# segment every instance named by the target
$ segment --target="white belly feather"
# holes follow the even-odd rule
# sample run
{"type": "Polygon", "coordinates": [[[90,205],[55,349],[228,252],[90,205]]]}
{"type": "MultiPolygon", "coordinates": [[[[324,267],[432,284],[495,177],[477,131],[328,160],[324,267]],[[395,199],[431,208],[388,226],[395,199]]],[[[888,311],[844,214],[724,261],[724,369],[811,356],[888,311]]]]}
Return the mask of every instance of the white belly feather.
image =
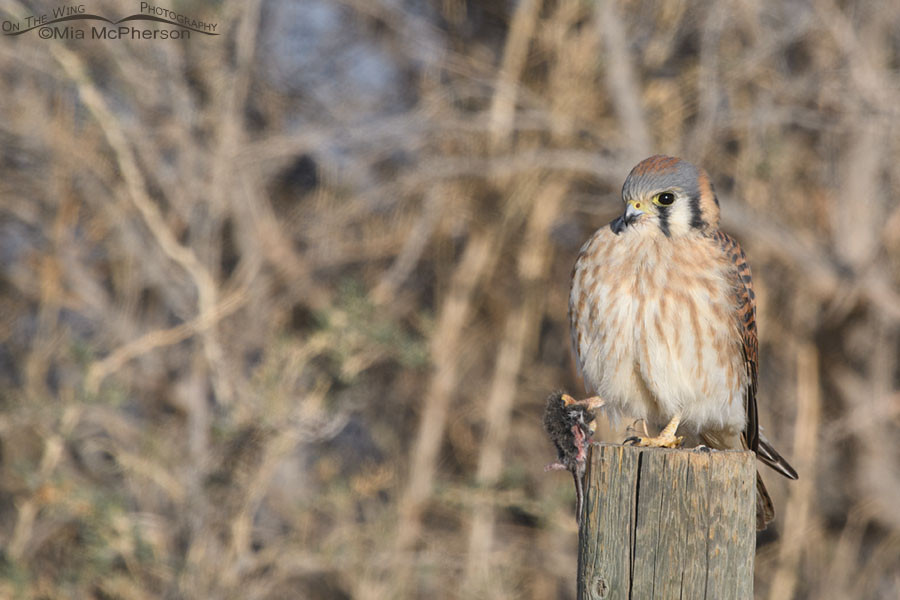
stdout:
{"type": "Polygon", "coordinates": [[[632,226],[617,236],[604,227],[585,246],[576,267],[570,299],[573,335],[579,365],[587,387],[606,400],[609,416],[615,421],[622,417],[645,419],[658,427],[666,424],[673,415],[680,414],[684,428],[689,431],[717,430],[742,431],[745,424],[744,396],[747,382],[737,325],[733,292],[727,276],[727,262],[697,239],[679,240],[638,233],[632,226]]]}

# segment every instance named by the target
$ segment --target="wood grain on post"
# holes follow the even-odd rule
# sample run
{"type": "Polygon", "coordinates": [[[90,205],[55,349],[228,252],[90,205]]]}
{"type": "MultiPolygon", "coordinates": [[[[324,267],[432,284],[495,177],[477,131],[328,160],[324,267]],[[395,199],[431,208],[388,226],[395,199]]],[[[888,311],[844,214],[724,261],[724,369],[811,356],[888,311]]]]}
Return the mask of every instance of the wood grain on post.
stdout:
{"type": "Polygon", "coordinates": [[[692,449],[675,450],[603,444],[595,444],[591,447],[585,479],[585,505],[579,537],[578,596],[579,600],[612,599],[750,599],[753,595],[753,567],[756,533],[755,524],[756,456],[750,451],[703,451],[692,449]]]}

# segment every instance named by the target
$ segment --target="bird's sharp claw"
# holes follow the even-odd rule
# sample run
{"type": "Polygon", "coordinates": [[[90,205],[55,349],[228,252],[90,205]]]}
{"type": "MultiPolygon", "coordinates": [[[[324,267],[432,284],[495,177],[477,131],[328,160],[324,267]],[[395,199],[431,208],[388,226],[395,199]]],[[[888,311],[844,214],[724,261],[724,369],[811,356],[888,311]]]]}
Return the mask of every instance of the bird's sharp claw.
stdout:
{"type": "Polygon", "coordinates": [[[666,435],[661,435],[657,437],[648,438],[637,436],[633,436],[626,438],[625,443],[629,445],[635,445],[641,447],[676,448],[680,446],[683,440],[683,436],[666,435]]]}

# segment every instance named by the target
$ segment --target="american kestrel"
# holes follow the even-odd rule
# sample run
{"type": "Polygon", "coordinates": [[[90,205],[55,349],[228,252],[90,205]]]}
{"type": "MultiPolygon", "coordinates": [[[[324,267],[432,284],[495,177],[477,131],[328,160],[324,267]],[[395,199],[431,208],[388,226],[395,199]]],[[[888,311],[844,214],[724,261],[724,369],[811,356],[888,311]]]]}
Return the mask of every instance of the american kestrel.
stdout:
{"type": "MultiPolygon", "coordinates": [[[[577,362],[587,388],[605,400],[604,409],[614,423],[623,416],[643,420],[662,430],[657,438],[636,438],[639,445],[675,447],[687,436],[689,445],[703,444],[714,449],[751,449],[765,463],[788,478],[797,479],[797,473],[760,433],[757,417],[757,340],[755,298],[749,265],[739,243],[719,229],[719,203],[707,173],[682,159],[659,155],[647,158],[632,169],[622,188],[625,213],[594,233],[581,249],[573,270],[569,301],[570,328],[577,362]]],[[[757,527],[762,530],[774,517],[774,508],[761,478],[757,474],[757,527]]]]}

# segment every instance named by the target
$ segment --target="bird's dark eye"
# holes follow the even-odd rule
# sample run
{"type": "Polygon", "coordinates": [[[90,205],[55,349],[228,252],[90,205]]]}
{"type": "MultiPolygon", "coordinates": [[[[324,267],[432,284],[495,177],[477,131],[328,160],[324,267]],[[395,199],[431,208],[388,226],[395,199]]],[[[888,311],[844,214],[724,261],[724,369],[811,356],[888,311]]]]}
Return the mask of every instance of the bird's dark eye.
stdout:
{"type": "Polygon", "coordinates": [[[654,196],[652,200],[654,204],[661,206],[671,206],[675,201],[675,195],[670,192],[664,192],[654,196]]]}

